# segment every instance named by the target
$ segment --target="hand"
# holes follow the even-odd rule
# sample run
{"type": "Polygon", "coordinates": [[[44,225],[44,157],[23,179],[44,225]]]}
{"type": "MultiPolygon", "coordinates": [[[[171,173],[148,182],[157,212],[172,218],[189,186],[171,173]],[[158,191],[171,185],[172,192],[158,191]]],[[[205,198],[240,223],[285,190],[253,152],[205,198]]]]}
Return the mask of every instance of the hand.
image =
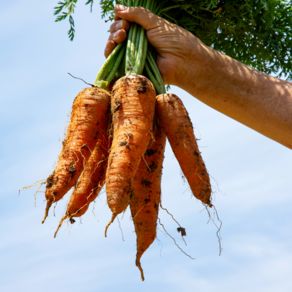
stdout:
{"type": "Polygon", "coordinates": [[[135,22],[141,25],[147,32],[147,36],[150,43],[157,51],[157,65],[165,84],[175,85],[182,87],[182,83],[185,82],[188,72],[189,60],[194,60],[194,51],[203,51],[199,49],[206,46],[193,35],[184,29],[157,16],[145,8],[139,7],[126,7],[121,5],[117,5],[114,10],[115,12],[115,21],[110,28],[110,35],[104,53],[106,57],[110,54],[117,44],[125,40],[127,35],[127,31],[130,27],[130,22],[135,22]]]}
{"type": "Polygon", "coordinates": [[[118,4],[115,8],[115,20],[110,29],[111,34],[106,46],[105,52],[106,58],[117,44],[126,39],[126,33],[130,26],[129,22],[135,22],[143,26],[147,33],[148,40],[156,48],[158,55],[156,61],[165,84],[175,85],[180,87],[211,107],[274,140],[292,149],[292,86],[290,82],[274,78],[251,68],[205,45],[197,38],[189,32],[174,24],[170,23],[141,7],[125,7],[118,4]]]}

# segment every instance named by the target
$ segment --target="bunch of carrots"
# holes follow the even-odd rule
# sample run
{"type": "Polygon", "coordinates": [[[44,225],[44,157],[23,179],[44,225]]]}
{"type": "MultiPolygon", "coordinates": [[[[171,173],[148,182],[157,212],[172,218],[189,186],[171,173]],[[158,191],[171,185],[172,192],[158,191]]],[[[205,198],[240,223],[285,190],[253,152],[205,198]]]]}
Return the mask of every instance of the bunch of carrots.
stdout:
{"type": "MultiPolygon", "coordinates": [[[[118,45],[107,59],[97,76],[94,86],[85,89],[77,95],[74,101],[69,125],[56,168],[46,181],[46,191],[45,195],[47,203],[43,223],[45,222],[52,204],[62,199],[69,190],[74,187],[65,215],[61,220],[57,230],[55,236],[64,221],[68,219],[72,223],[76,222],[72,219],[83,215],[105,185],[108,205],[112,212],[112,217],[105,229],[105,236],[110,225],[115,219],[117,215],[124,212],[129,205],[137,237],[137,246],[136,265],[139,269],[143,281],[144,276],[140,261],[141,257],[156,238],[156,231],[159,208],[161,201],[161,181],[165,147],[167,138],[187,180],[194,196],[207,206],[212,207],[210,179],[198,147],[191,122],[187,112],[181,100],[175,94],[167,94],[160,74],[155,61],[155,51],[148,46],[148,41],[144,29],[136,24],[132,24],[126,41],[118,45]],[[113,87],[109,91],[109,85],[114,83],[113,87]]],[[[137,1],[130,1],[132,6],[143,6],[154,12],[157,1],[137,1]]],[[[130,4],[125,1],[125,5],[130,4]]]]}

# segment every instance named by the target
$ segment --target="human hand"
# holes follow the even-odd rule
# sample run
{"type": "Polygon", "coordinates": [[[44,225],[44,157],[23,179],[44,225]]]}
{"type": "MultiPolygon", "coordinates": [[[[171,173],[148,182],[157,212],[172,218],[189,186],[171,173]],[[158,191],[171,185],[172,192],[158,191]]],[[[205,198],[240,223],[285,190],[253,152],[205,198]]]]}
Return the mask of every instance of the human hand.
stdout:
{"type": "Polygon", "coordinates": [[[186,81],[187,72],[188,72],[190,64],[190,60],[194,60],[194,52],[205,46],[203,43],[192,34],[184,29],[157,16],[145,8],[139,7],[129,7],[118,5],[114,8],[115,14],[115,19],[110,28],[110,35],[104,53],[106,57],[110,54],[117,44],[125,40],[127,36],[127,31],[130,27],[130,22],[135,22],[141,25],[147,32],[147,36],[150,43],[157,51],[157,65],[165,84],[176,85],[181,87],[182,83],[186,81]]]}
{"type": "Polygon", "coordinates": [[[158,54],[156,62],[165,84],[175,85],[180,87],[201,101],[209,106],[264,135],[292,149],[292,87],[291,83],[284,80],[280,80],[257,71],[205,45],[192,34],[182,28],[159,17],[142,7],[125,7],[121,5],[117,5],[114,10],[116,14],[115,20],[110,29],[111,34],[105,50],[106,58],[117,44],[125,40],[131,22],[135,22],[143,26],[147,33],[148,40],[155,48],[158,54]]]}

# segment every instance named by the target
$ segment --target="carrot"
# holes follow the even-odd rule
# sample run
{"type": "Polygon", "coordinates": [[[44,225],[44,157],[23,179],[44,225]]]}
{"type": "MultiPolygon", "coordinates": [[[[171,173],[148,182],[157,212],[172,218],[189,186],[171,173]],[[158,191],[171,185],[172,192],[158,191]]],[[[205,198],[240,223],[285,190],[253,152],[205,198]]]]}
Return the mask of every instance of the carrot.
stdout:
{"type": "Polygon", "coordinates": [[[144,281],[144,276],[140,261],[143,254],[153,242],[156,237],[156,231],[159,205],[161,198],[161,186],[162,166],[164,158],[164,154],[166,141],[166,137],[161,128],[157,126],[155,137],[155,141],[150,141],[150,144],[142,160],[141,161],[133,182],[133,195],[130,204],[131,212],[137,237],[137,243],[136,266],[140,269],[142,281],[144,281]]]}
{"type": "Polygon", "coordinates": [[[95,200],[105,183],[105,177],[108,159],[109,150],[111,145],[111,139],[108,134],[107,130],[108,122],[108,116],[105,112],[100,114],[100,124],[103,124],[104,129],[98,133],[98,140],[96,145],[88,161],[85,166],[83,171],[77,183],[69,201],[65,215],[60,221],[59,225],[55,233],[55,238],[62,224],[68,217],[71,223],[75,222],[71,217],[79,217],[85,214],[89,206],[89,204],[95,200]]]}
{"type": "Polygon", "coordinates": [[[111,106],[113,125],[113,140],[111,150],[109,157],[106,178],[106,183],[107,203],[112,212],[112,218],[106,227],[105,236],[108,228],[118,214],[125,211],[130,201],[132,190],[132,184],[133,178],[138,167],[142,156],[145,153],[151,134],[153,119],[155,108],[155,90],[152,84],[146,77],[138,75],[129,75],[118,80],[115,84],[112,93],[111,106]]]}
{"type": "Polygon", "coordinates": [[[175,94],[162,94],[157,97],[157,103],[156,110],[158,122],[165,133],[175,155],[195,197],[211,207],[212,207],[211,200],[211,190],[210,179],[196,141],[193,130],[193,127],[187,111],[182,102],[175,94]]]}
{"type": "Polygon", "coordinates": [[[53,203],[58,201],[74,186],[80,175],[83,169],[84,165],[88,159],[97,141],[98,133],[104,129],[104,123],[100,123],[99,118],[100,115],[106,113],[109,107],[110,94],[105,90],[95,87],[91,88],[87,88],[78,94],[73,103],[72,112],[65,140],[63,142],[63,146],[55,171],[47,178],[46,192],[45,196],[47,201],[47,204],[44,218],[42,223],[44,223],[50,208],[53,203]]]}

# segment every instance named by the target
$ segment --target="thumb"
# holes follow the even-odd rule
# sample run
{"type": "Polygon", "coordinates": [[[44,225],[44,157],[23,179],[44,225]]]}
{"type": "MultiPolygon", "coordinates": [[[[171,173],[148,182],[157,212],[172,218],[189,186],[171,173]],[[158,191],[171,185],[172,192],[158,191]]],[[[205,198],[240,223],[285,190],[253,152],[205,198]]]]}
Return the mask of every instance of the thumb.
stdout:
{"type": "Polygon", "coordinates": [[[121,5],[116,5],[114,9],[115,14],[121,18],[126,20],[130,22],[134,22],[140,25],[146,30],[148,30],[161,26],[162,23],[166,22],[166,21],[145,8],[141,7],[129,7],[121,5]]]}

